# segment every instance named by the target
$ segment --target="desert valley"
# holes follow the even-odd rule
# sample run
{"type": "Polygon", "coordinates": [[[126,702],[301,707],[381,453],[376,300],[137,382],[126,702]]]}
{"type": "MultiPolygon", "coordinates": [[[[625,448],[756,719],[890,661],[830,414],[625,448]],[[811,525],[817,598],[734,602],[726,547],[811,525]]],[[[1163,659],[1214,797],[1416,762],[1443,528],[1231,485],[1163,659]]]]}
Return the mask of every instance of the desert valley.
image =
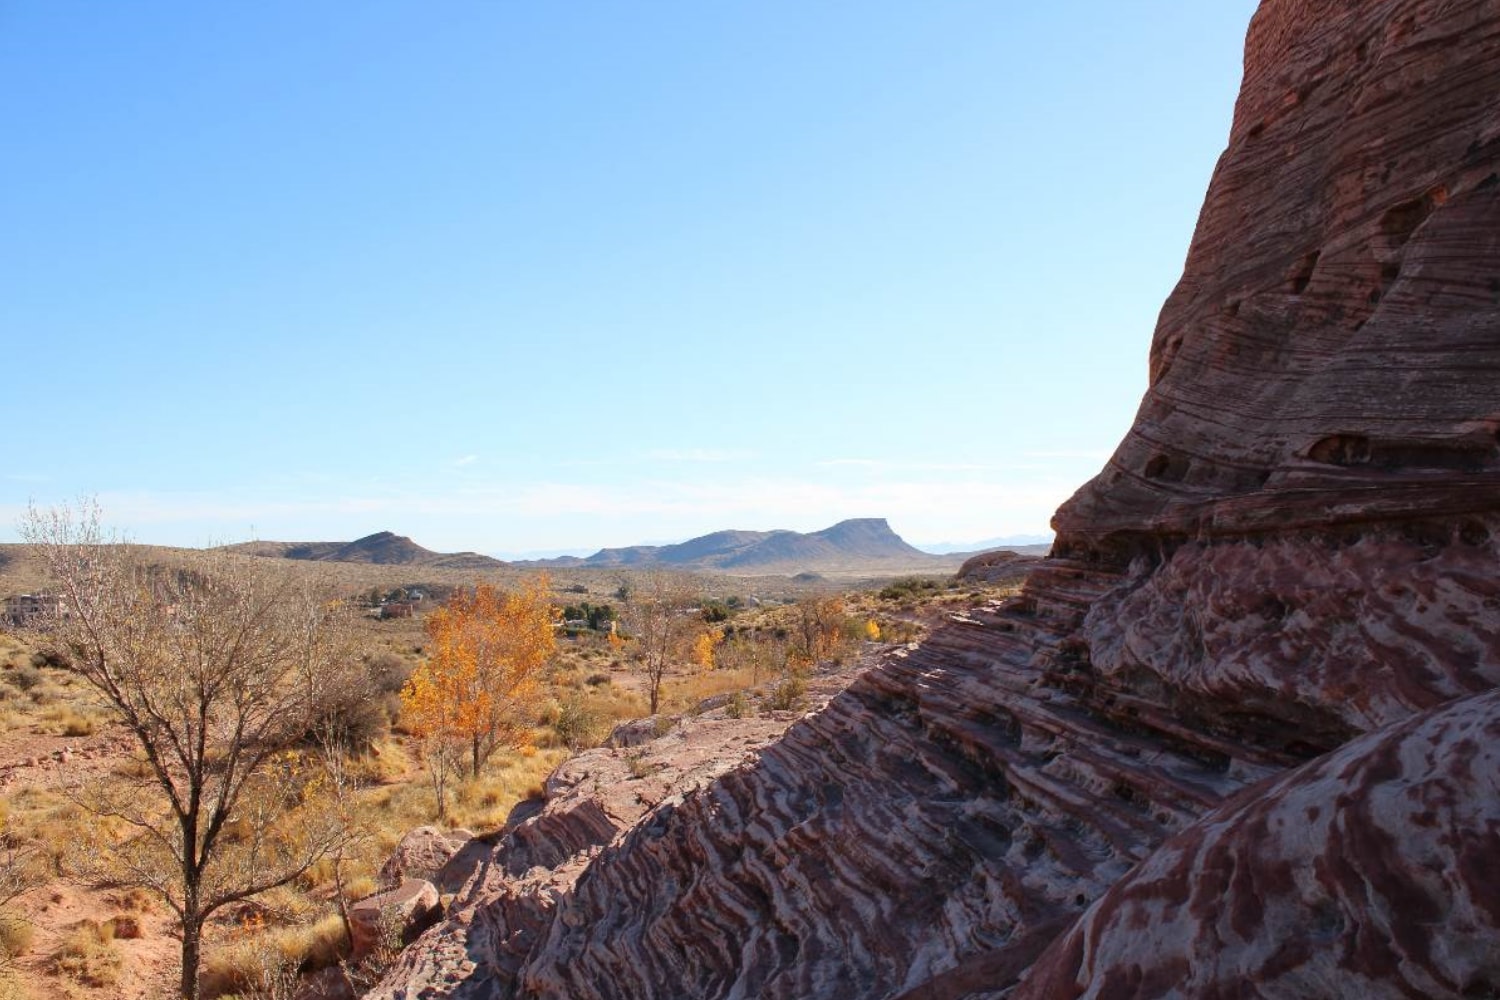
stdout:
{"type": "Polygon", "coordinates": [[[1051,544],[932,555],[908,544],[883,517],[855,517],[815,531],[724,529],[679,542],[525,561],[434,551],[389,530],[345,542],[252,541],[199,549],[120,544],[92,505],[32,509],[0,563],[8,619],[0,638],[0,996],[456,1000],[671,998],[1055,999],[1500,997],[1500,119],[1500,9],[1487,0],[1262,0],[1250,23],[1232,128],[1203,202],[1180,279],[1139,347],[1150,381],[1123,441],[1055,513],[1051,544]]]}

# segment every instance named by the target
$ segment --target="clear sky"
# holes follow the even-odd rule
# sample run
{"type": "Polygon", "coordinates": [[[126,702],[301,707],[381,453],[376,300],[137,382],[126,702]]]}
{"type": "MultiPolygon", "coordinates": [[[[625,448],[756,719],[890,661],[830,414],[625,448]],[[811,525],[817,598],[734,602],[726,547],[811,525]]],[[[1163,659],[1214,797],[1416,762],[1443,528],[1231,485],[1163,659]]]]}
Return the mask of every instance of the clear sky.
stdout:
{"type": "Polygon", "coordinates": [[[880,516],[916,544],[1046,532],[1052,509],[1099,468],[1127,428],[1142,392],[1155,314],[1178,276],[1212,167],[1226,140],[1253,0],[1059,0],[739,0],[168,3],[0,0],[0,334],[10,428],[0,446],[0,540],[15,540],[19,510],[95,494],[110,521],[140,541],[191,546],[248,539],[345,540],[388,528],[434,549],[513,553],[680,539],[722,528],[817,530],[845,517],[880,516]]]}

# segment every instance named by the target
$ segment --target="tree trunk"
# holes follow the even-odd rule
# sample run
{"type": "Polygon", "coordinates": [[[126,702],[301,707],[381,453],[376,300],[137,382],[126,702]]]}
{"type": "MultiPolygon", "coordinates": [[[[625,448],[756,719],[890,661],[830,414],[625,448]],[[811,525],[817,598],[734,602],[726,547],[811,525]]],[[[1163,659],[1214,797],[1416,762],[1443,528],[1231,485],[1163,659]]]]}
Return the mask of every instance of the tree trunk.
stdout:
{"type": "Polygon", "coordinates": [[[343,928],[346,941],[352,946],[353,934],[343,874],[344,847],[341,842],[334,857],[334,880],[336,908],[343,928]]]}
{"type": "Polygon", "coordinates": [[[437,812],[437,818],[440,822],[446,820],[446,759],[439,754],[434,754],[429,763],[431,777],[436,798],[437,812]]]}
{"type": "Polygon", "coordinates": [[[475,733],[472,739],[472,753],[471,762],[472,764],[471,779],[478,780],[481,763],[481,738],[479,734],[475,733]]]}
{"type": "Polygon", "coordinates": [[[194,904],[192,913],[185,911],[183,919],[183,931],[181,961],[181,983],[180,988],[182,1000],[199,1000],[200,994],[198,976],[201,957],[201,940],[202,922],[194,904]]]}

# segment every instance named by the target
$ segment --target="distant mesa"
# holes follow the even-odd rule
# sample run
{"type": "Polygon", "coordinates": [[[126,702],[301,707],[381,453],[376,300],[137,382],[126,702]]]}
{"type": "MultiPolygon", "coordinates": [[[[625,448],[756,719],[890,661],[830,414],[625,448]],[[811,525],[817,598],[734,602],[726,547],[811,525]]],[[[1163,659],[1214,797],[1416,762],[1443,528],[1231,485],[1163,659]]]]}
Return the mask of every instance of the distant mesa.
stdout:
{"type": "Polygon", "coordinates": [[[846,520],[817,532],[723,530],[671,545],[606,548],[586,558],[570,557],[534,561],[527,565],[551,568],[657,568],[683,571],[764,574],[781,572],[807,573],[819,570],[875,569],[896,566],[911,570],[929,566],[936,572],[950,569],[954,556],[936,556],[911,546],[892,530],[885,518],[859,518],[846,520]]]}
{"type": "Polygon", "coordinates": [[[250,555],[307,561],[419,566],[444,569],[477,570],[499,568],[508,564],[491,557],[472,552],[444,554],[431,551],[415,543],[408,537],[397,535],[389,531],[381,531],[350,542],[285,542],[255,541],[226,546],[230,550],[250,555]]]}

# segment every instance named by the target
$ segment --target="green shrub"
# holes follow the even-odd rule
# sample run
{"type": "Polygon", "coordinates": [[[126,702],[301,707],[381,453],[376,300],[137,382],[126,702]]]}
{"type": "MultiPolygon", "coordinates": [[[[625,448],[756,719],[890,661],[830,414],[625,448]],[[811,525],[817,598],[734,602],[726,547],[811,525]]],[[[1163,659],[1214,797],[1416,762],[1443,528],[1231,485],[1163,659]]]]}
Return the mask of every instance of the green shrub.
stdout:
{"type": "Polygon", "coordinates": [[[878,594],[879,598],[885,600],[913,600],[936,592],[943,589],[943,585],[935,580],[917,577],[907,577],[892,582],[880,590],[878,594]]]}
{"type": "Polygon", "coordinates": [[[552,726],[560,741],[573,752],[597,746],[602,736],[602,721],[597,713],[590,709],[581,696],[574,695],[560,705],[552,726]]]}
{"type": "Polygon", "coordinates": [[[773,711],[792,711],[801,707],[806,690],[806,683],[799,676],[792,675],[785,677],[774,686],[764,699],[764,708],[773,711]]]}

